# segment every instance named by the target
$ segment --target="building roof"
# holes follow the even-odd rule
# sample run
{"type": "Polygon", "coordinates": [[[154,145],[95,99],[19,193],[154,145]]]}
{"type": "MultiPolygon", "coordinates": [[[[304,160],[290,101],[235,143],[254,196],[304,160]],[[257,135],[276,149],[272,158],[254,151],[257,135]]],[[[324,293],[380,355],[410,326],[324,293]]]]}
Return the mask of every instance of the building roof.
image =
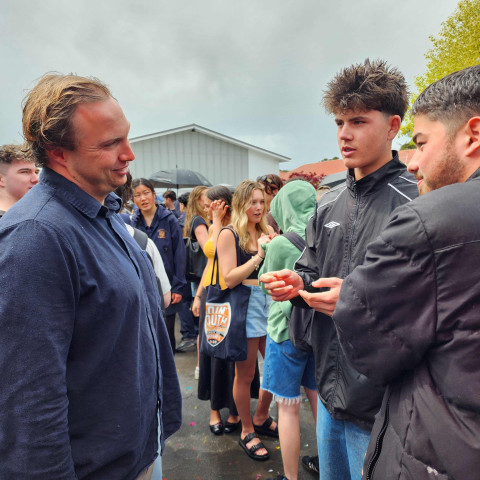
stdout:
{"type": "Polygon", "coordinates": [[[131,143],[135,143],[141,141],[178,133],[186,131],[199,132],[204,134],[224,141],[238,146],[263,153],[274,157],[281,162],[287,162],[291,160],[291,158],[270,151],[247,143],[237,139],[225,135],[195,124],[191,124],[184,126],[175,128],[141,136],[134,137],[129,139],[131,143]]]}
{"type": "Polygon", "coordinates": [[[303,172],[306,173],[311,173],[317,176],[324,174],[325,176],[335,173],[341,172],[347,170],[342,159],[336,159],[325,161],[305,164],[294,169],[288,172],[280,172],[280,177],[284,180],[289,179],[290,174],[294,172],[299,173],[303,172]]]}

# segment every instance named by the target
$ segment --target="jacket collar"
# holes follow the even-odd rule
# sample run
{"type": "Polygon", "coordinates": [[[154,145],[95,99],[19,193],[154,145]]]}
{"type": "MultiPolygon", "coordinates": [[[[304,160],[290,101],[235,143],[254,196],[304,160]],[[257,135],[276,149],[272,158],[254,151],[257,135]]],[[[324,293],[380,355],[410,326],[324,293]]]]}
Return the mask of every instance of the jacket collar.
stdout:
{"type": "Polygon", "coordinates": [[[375,171],[363,178],[357,181],[355,180],[354,171],[353,169],[349,169],[347,174],[346,181],[347,186],[351,194],[354,195],[367,196],[373,194],[401,173],[405,171],[405,166],[399,159],[397,151],[392,151],[392,159],[387,163],[375,171]]]}
{"type": "Polygon", "coordinates": [[[469,181],[473,179],[478,178],[480,177],[480,168],[479,168],[465,181],[469,181]]]}
{"type": "Polygon", "coordinates": [[[109,217],[120,210],[121,206],[121,199],[113,193],[108,194],[103,205],[75,184],[63,176],[52,170],[47,167],[44,167],[40,176],[40,183],[46,185],[55,190],[56,194],[64,198],[69,203],[82,213],[91,218],[99,216],[104,217],[109,217]]]}
{"type": "MultiPolygon", "coordinates": [[[[165,217],[167,217],[174,214],[161,205],[157,205],[157,209],[150,228],[156,227],[156,222],[159,221],[165,217]]],[[[136,209],[132,216],[132,225],[140,225],[146,227],[146,224],[143,216],[141,213],[140,209],[136,209]]]]}

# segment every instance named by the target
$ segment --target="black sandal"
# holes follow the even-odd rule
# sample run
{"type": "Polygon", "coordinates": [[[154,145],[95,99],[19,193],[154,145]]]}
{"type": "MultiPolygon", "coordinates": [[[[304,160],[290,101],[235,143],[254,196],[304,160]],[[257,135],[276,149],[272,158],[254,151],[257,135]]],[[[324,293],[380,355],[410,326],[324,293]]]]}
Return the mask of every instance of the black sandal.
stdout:
{"type": "Polygon", "coordinates": [[[255,460],[260,461],[264,461],[269,460],[270,456],[267,449],[267,454],[263,455],[259,455],[255,453],[257,451],[262,448],[266,449],[262,442],[259,443],[248,448],[247,444],[254,439],[258,437],[256,435],[253,431],[252,433],[246,435],[242,441],[241,437],[239,440],[239,444],[244,450],[249,457],[255,460]]]}
{"type": "Polygon", "coordinates": [[[278,423],[274,430],[269,427],[273,424],[273,419],[269,416],[262,425],[259,426],[254,424],[254,429],[256,433],[262,435],[271,437],[276,438],[278,438],[278,423]]]}

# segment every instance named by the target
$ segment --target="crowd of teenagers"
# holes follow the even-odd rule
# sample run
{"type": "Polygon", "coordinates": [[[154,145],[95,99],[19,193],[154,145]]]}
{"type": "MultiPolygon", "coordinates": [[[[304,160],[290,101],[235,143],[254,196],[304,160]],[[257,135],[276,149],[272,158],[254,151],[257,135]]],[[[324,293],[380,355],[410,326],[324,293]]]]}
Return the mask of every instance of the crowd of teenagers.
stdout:
{"type": "Polygon", "coordinates": [[[322,480],[477,480],[480,469],[480,208],[480,64],[453,73],[427,87],[415,101],[410,112],[414,120],[413,140],[418,148],[406,166],[391,147],[408,107],[407,85],[400,71],[381,60],[366,61],[342,69],[324,89],[323,104],[337,124],[337,141],[347,170],[345,183],[318,192],[305,178],[284,182],[274,173],[241,182],[233,193],[224,186],[199,186],[178,198],[170,189],[161,198],[150,180],[130,177],[128,166],[135,159],[128,140],[129,123],[107,87],[97,79],[47,73],[27,95],[23,104],[24,145],[0,147],[0,407],[0,480],[91,479],[148,480],[162,477],[161,457],[166,439],[181,427],[181,399],[174,353],[197,348],[198,398],[210,402],[210,433],[236,435],[246,461],[268,461],[271,455],[260,438],[279,437],[284,473],[270,480],[297,480],[300,460],[300,406],[304,388],[316,427],[318,454],[301,457],[302,464],[322,480]],[[181,343],[175,344],[175,318],[180,318],[181,343]],[[268,414],[272,401],[278,406],[277,422],[268,414]],[[265,359],[260,373],[259,353],[265,359]]]}

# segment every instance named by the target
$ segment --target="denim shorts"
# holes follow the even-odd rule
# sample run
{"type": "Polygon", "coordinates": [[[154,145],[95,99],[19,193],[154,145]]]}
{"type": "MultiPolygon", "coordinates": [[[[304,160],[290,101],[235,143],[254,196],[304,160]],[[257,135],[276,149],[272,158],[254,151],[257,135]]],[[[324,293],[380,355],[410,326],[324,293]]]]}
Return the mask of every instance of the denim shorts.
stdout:
{"type": "Polygon", "coordinates": [[[251,338],[264,337],[267,333],[267,320],[271,301],[271,297],[265,294],[262,289],[258,286],[247,285],[251,290],[247,313],[246,324],[246,337],[251,338]]]}
{"type": "Polygon", "coordinates": [[[300,385],[312,390],[316,390],[314,357],[312,353],[308,353],[298,349],[288,340],[281,343],[276,343],[267,335],[266,350],[264,363],[262,387],[265,390],[273,394],[276,401],[282,403],[299,403],[301,399],[300,385]]]}

